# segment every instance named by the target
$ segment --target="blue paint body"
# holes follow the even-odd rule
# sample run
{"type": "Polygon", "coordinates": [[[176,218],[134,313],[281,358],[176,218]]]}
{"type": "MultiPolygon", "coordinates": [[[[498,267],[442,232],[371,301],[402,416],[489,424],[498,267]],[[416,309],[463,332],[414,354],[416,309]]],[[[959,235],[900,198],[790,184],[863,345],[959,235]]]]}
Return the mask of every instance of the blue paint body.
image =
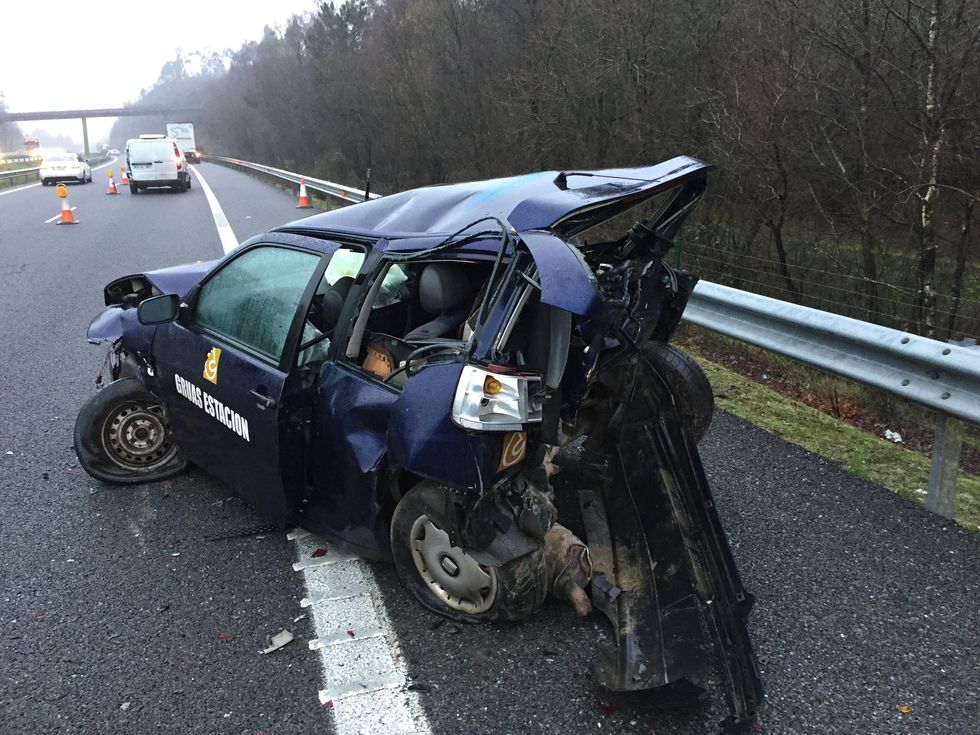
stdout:
{"type": "MultiPolygon", "coordinates": [[[[563,239],[601,222],[643,198],[706,176],[706,164],[683,156],[657,166],[583,173],[545,172],[483,182],[423,188],[313,216],[253,238],[220,261],[189,264],[118,279],[105,288],[107,308],[89,326],[89,341],[114,343],[139,358],[143,383],[165,404],[178,445],[191,461],[218,477],[274,522],[296,521],[340,540],[367,557],[389,557],[388,520],[404,484],[427,479],[473,494],[484,493],[499,474],[503,433],[465,430],[452,421],[451,408],[464,362],[493,363],[497,336],[505,329],[529,282],[538,281],[540,303],[574,314],[573,342],[562,382],[562,392],[573,401],[582,396],[604,343],[600,336],[623,315],[606,308],[594,273],[582,253],[563,239]],[[399,389],[384,383],[343,356],[361,302],[388,260],[444,244],[446,236],[483,217],[499,217],[511,230],[519,271],[536,274],[505,282],[481,326],[459,358],[425,365],[399,389]],[[241,350],[234,343],[196,329],[192,321],[199,287],[243,253],[270,243],[319,255],[321,264],[295,314],[283,358],[275,366],[241,350]],[[294,362],[314,290],[331,256],[340,246],[360,248],[367,255],[348,295],[326,359],[311,375],[294,362]],[[176,322],[146,327],[136,320],[136,304],[152,293],[178,294],[183,303],[176,322]],[[178,375],[204,394],[248,423],[248,441],[182,394],[178,375]],[[210,349],[222,349],[218,383],[208,383],[201,374],[210,349]]],[[[490,261],[500,250],[500,237],[486,236],[440,249],[440,257],[490,261]]],[[[643,313],[654,324],[661,316],[656,304],[643,313]]],[[[573,418],[575,405],[563,406],[562,416],[573,418]]],[[[469,231],[495,228],[493,222],[484,222],[469,231]]]]}

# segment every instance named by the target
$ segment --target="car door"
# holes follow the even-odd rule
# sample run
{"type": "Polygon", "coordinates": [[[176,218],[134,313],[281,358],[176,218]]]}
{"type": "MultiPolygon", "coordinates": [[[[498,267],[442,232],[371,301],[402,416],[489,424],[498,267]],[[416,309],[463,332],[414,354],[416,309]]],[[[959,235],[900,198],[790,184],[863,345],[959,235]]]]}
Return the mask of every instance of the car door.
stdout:
{"type": "Polygon", "coordinates": [[[297,375],[292,366],[307,309],[327,261],[321,254],[282,244],[263,243],[247,248],[207,278],[192,297],[185,313],[176,321],[160,328],[154,342],[161,398],[167,410],[178,445],[191,461],[228,484],[233,490],[273,522],[282,523],[288,518],[297,488],[284,487],[282,466],[288,420],[282,408],[297,375]]]}

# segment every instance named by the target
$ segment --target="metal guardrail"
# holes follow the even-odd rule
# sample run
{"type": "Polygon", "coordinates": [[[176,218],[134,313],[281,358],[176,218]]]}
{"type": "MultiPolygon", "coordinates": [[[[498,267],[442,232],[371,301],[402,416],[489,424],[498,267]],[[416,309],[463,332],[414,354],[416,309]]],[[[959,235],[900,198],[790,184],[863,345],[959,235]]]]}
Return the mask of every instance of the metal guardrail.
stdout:
{"type": "MultiPolygon", "coordinates": [[[[347,186],[260,164],[227,157],[206,155],[205,159],[263,173],[298,185],[303,178],[306,188],[353,203],[359,203],[365,201],[365,191],[347,186]]],[[[378,194],[370,194],[368,198],[372,199],[379,198],[378,194]]]]}
{"type": "MultiPolygon", "coordinates": [[[[938,417],[927,500],[927,507],[945,517],[952,517],[955,503],[955,487],[962,442],[962,421],[980,425],[980,348],[950,344],[881,326],[701,280],[693,292],[683,316],[686,321],[841,376],[891,392],[898,397],[937,410],[938,417]]],[[[307,187],[352,202],[364,201],[364,191],[259,164],[210,155],[207,159],[260,172],[297,184],[304,177],[307,187]]]]}
{"type": "Polygon", "coordinates": [[[684,320],[728,336],[795,359],[834,374],[885,390],[899,397],[936,410],[938,415],[927,500],[930,509],[946,517],[952,517],[955,504],[955,485],[962,443],[962,421],[980,425],[980,350],[963,345],[950,344],[885,327],[701,280],[696,287],[684,312],[684,320]]]}
{"type": "Polygon", "coordinates": [[[41,167],[35,167],[31,168],[27,168],[5,171],[0,171],[0,178],[12,178],[38,172],[41,167]]]}
{"type": "Polygon", "coordinates": [[[945,343],[889,328],[743,291],[703,280],[696,287],[683,316],[687,321],[737,339],[796,359],[818,368],[888,391],[900,397],[972,423],[980,424],[980,355],[966,347],[945,343]]]}

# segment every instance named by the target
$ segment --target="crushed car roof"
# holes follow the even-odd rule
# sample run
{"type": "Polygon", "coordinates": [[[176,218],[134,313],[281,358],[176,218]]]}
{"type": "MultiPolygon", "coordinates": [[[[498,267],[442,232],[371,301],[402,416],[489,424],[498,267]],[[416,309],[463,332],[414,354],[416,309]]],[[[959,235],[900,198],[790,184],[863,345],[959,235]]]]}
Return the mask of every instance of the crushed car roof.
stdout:
{"type": "Polygon", "coordinates": [[[610,206],[620,211],[623,203],[646,198],[693,177],[704,177],[711,166],[695,158],[680,156],[653,166],[585,171],[547,171],[491,180],[418,188],[309,217],[283,226],[284,230],[320,230],[391,236],[453,233],[482,218],[495,217],[508,222],[517,231],[552,229],[564,235],[572,235],[611,216],[610,206]]]}

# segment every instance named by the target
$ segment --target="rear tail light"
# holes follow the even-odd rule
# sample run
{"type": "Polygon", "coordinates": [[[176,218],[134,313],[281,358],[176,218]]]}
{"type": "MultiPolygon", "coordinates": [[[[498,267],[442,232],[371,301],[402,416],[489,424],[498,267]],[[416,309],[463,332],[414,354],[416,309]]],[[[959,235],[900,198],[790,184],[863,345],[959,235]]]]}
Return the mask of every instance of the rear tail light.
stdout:
{"type": "Polygon", "coordinates": [[[473,365],[465,365],[462,371],[456,391],[452,409],[452,420],[463,428],[486,431],[519,431],[528,423],[541,421],[542,416],[540,398],[541,381],[540,376],[496,373],[473,365]]]}

